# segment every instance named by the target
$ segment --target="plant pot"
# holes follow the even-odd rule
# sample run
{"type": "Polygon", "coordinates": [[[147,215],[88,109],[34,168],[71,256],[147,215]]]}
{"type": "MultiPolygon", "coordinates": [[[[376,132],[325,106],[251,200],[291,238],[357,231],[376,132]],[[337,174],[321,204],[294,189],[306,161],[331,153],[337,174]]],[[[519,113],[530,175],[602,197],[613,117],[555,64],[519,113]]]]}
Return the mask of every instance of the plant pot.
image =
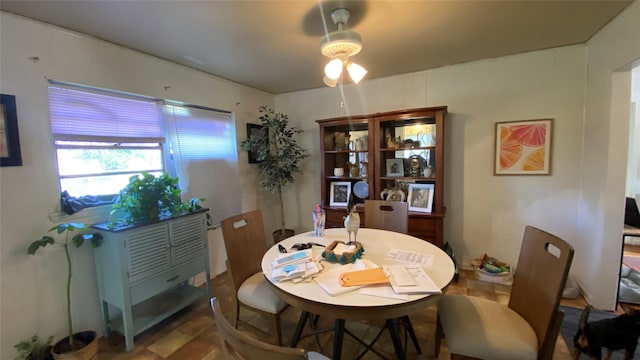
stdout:
{"type": "Polygon", "coordinates": [[[77,350],[71,350],[68,336],[59,341],[53,346],[52,352],[54,360],[90,360],[96,358],[98,347],[98,339],[96,331],[84,331],[73,334],[74,341],[85,345],[81,348],[77,350]]]}
{"type": "Polygon", "coordinates": [[[274,243],[277,243],[281,241],[294,235],[295,235],[295,231],[292,229],[284,229],[284,233],[283,234],[282,229],[278,229],[272,233],[273,239],[274,239],[274,243]]]}

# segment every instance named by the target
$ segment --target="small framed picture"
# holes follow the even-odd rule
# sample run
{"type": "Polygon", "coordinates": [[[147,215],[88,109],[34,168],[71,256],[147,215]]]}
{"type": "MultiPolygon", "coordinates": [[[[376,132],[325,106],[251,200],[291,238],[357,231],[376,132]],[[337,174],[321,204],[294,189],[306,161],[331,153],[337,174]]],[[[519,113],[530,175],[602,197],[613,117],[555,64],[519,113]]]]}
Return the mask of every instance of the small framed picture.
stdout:
{"type": "Polygon", "coordinates": [[[531,120],[500,122],[495,123],[495,142],[494,175],[551,175],[552,129],[553,119],[539,119],[531,120]]]}
{"type": "Polygon", "coordinates": [[[332,182],[330,189],[330,206],[347,206],[349,198],[351,191],[351,182],[332,182]]]}
{"type": "Polygon", "coordinates": [[[403,159],[399,159],[393,158],[395,159],[387,159],[386,162],[386,175],[391,177],[392,176],[397,176],[402,177],[404,176],[404,172],[403,159]]]}
{"type": "Polygon", "coordinates": [[[414,211],[430,213],[432,210],[435,184],[428,184],[410,183],[408,189],[408,196],[407,200],[409,207],[407,208],[411,211],[414,211]]]}
{"type": "MultiPolygon", "coordinates": [[[[261,125],[257,124],[247,123],[247,138],[254,137],[260,137],[264,135],[268,136],[268,129],[266,129],[261,125]]],[[[248,163],[258,163],[262,161],[257,160],[257,154],[251,149],[248,153],[248,163]]]]}
{"type": "Polygon", "coordinates": [[[16,101],[14,95],[0,94],[0,166],[21,166],[22,162],[16,110],[16,101]]]}

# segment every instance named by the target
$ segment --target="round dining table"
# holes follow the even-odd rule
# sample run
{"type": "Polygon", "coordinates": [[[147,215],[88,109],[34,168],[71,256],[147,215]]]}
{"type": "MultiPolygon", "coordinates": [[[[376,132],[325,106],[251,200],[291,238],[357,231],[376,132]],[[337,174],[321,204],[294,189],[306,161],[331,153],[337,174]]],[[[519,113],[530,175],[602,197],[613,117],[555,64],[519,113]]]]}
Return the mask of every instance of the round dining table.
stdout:
{"type": "MultiPolygon", "coordinates": [[[[315,281],[275,281],[270,278],[273,262],[281,253],[282,246],[289,252],[296,251],[291,247],[296,244],[316,243],[311,247],[313,258],[320,258],[326,246],[335,240],[346,243],[350,240],[347,231],[343,228],[325,229],[324,237],[316,237],[313,231],[299,234],[285,239],[268,249],[262,260],[262,271],[276,294],[289,304],[301,310],[302,314],[290,346],[295,347],[308,317],[312,314],[336,319],[334,330],[333,349],[332,359],[337,360],[341,358],[345,320],[372,320],[385,319],[389,325],[392,319],[408,319],[408,315],[424,310],[428,306],[437,302],[439,294],[411,294],[404,298],[397,298],[367,295],[356,290],[333,296],[328,293],[315,281]]],[[[364,249],[363,258],[379,266],[411,263],[410,258],[416,263],[425,260],[422,264],[424,270],[438,288],[444,293],[454,276],[455,269],[452,259],[440,248],[424,240],[405,234],[378,229],[360,228],[357,233],[357,242],[361,243],[364,249]],[[399,259],[388,255],[399,252],[412,255],[399,259]]],[[[398,335],[394,331],[395,327],[389,326],[397,357],[402,360],[404,356],[398,335]]],[[[345,265],[322,260],[323,272],[345,265]]],[[[413,335],[416,346],[417,341],[413,335]]]]}

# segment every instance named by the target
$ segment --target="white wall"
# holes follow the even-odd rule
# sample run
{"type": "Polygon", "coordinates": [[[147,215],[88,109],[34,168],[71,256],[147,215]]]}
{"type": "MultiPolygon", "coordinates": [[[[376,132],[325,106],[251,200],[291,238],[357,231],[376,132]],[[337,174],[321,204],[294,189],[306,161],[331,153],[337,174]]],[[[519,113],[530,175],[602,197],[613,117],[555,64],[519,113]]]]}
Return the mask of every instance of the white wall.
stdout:
{"type": "Polygon", "coordinates": [[[573,266],[581,275],[580,282],[586,285],[585,297],[594,305],[605,308],[613,308],[615,300],[610,294],[614,293],[618,277],[618,270],[613,267],[620,261],[622,242],[622,227],[624,216],[624,204],[630,111],[631,71],[632,63],[640,60],[640,2],[634,2],[624,13],[620,15],[588,42],[588,63],[584,139],[584,166],[581,175],[582,185],[576,236],[573,243],[578,255],[573,266]]]}
{"type": "MultiPolygon", "coordinates": [[[[47,78],[164,98],[233,111],[235,116],[238,139],[245,138],[245,122],[256,122],[258,106],[272,104],[272,95],[124,48],[2,12],[0,20],[0,92],[15,95],[22,152],[23,167],[0,167],[0,339],[0,358],[9,359],[15,356],[13,344],[36,333],[42,336],[55,335],[57,340],[65,334],[65,307],[64,288],[66,271],[63,252],[59,249],[47,249],[36,256],[28,256],[25,249],[31,241],[39,238],[55,223],[68,220],[58,212],[59,200],[53,150],[48,120],[47,78]],[[39,62],[32,61],[28,57],[39,57],[39,62]]],[[[92,250],[88,246],[80,249],[74,254],[73,306],[76,329],[102,329],[92,250]]],[[[252,210],[258,207],[254,173],[247,163],[247,154],[241,151],[239,158],[239,179],[243,184],[242,202],[244,211],[252,210]]],[[[224,250],[219,229],[210,233],[211,258],[214,275],[224,270],[224,250]]],[[[95,222],[107,220],[96,218],[95,222]]]]}
{"type": "Polygon", "coordinates": [[[630,112],[630,116],[629,143],[627,165],[626,196],[635,198],[636,194],[640,194],[640,63],[632,71],[631,107],[630,112]]]}

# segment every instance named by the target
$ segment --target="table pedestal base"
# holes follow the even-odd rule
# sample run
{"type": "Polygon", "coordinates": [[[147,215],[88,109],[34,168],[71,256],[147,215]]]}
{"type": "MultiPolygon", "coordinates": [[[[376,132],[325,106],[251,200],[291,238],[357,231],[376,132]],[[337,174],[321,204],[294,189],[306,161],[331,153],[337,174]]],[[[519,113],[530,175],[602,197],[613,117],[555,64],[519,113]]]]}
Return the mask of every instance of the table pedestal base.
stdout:
{"type": "MultiPolygon", "coordinates": [[[[385,358],[384,355],[375,350],[373,347],[384,331],[385,329],[389,331],[396,355],[398,360],[402,360],[406,359],[406,349],[403,347],[397,327],[397,322],[399,319],[415,346],[418,354],[422,354],[417,337],[408,316],[404,316],[398,319],[386,319],[385,326],[376,336],[369,345],[345,328],[345,320],[341,319],[336,319],[334,323],[333,353],[332,360],[341,360],[342,346],[345,332],[365,347],[364,351],[357,356],[357,360],[361,358],[370,350],[382,358],[385,358]]],[[[298,341],[303,337],[302,334],[307,321],[312,317],[313,327],[313,335],[323,332],[329,331],[332,329],[324,330],[318,332],[316,328],[318,317],[310,314],[309,312],[303,311],[300,316],[290,347],[297,347],[298,341]]]]}

